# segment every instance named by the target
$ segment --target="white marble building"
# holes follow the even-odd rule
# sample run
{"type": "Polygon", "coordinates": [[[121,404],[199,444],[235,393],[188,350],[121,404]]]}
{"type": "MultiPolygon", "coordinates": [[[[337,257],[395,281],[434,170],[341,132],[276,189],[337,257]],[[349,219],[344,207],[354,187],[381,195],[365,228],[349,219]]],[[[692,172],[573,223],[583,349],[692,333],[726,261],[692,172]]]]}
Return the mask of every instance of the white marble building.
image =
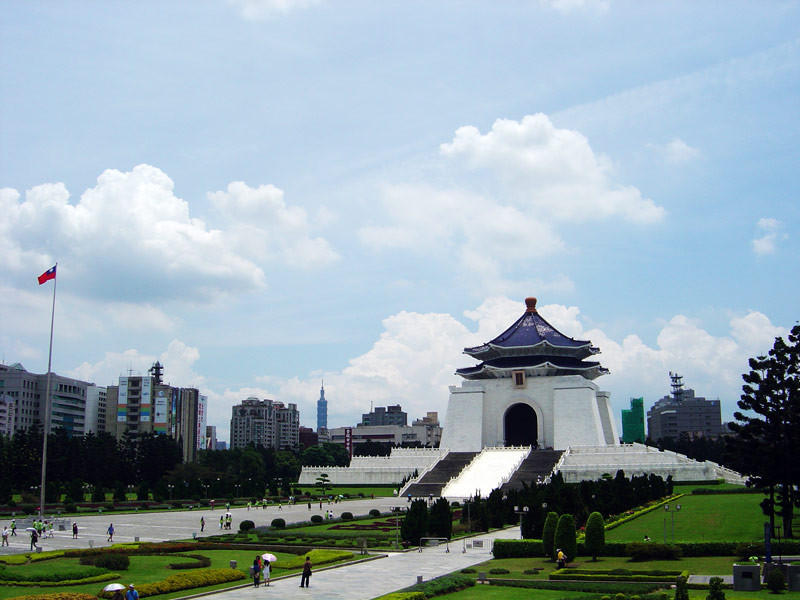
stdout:
{"type": "Polygon", "coordinates": [[[527,298],[525,312],[508,330],[480,347],[464,349],[464,353],[483,361],[479,366],[457,370],[465,380],[460,387],[451,386],[450,395],[441,446],[455,452],[471,451],[478,452],[484,447],[525,445],[562,450],[571,445],[617,445],[619,440],[610,405],[610,394],[600,390],[592,380],[607,372],[599,363],[583,360],[599,351],[590,342],[575,340],[560,333],[537,313],[535,298],[527,298]]]}

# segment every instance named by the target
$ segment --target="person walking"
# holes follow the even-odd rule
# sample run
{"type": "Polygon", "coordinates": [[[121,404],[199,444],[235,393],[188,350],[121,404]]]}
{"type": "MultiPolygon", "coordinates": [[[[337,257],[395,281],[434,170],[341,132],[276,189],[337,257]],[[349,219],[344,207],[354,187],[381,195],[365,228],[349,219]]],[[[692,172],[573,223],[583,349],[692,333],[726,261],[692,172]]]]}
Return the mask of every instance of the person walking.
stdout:
{"type": "Polygon", "coordinates": [[[309,580],[312,573],[312,566],[309,555],[307,556],[304,564],[302,573],[300,587],[309,587],[309,580]]]}
{"type": "Polygon", "coordinates": [[[8,539],[9,535],[9,531],[7,526],[4,526],[2,533],[2,546],[9,546],[9,541],[8,539]]]}
{"type": "Polygon", "coordinates": [[[139,600],[139,596],[138,591],[135,590],[135,587],[133,583],[131,583],[127,592],[125,595],[125,600],[139,600]]]}
{"type": "Polygon", "coordinates": [[[72,531],[73,539],[78,539],[78,529],[77,522],[73,522],[72,527],[72,531]]]}
{"type": "Polygon", "coordinates": [[[560,548],[558,549],[557,550],[557,561],[558,569],[562,569],[565,568],[566,564],[567,557],[566,556],[560,548]]]}
{"type": "MultiPolygon", "coordinates": [[[[112,542],[113,542],[114,529],[113,524],[111,522],[107,530],[108,537],[107,541],[112,542]]],[[[137,599],[138,597],[138,591],[137,593],[137,599]]]]}
{"type": "Polygon", "coordinates": [[[12,537],[17,535],[16,532],[16,523],[15,519],[12,519],[10,528],[11,530],[11,535],[12,537]]]}
{"type": "Polygon", "coordinates": [[[200,524],[201,526],[201,534],[204,530],[205,522],[204,517],[201,516],[200,524]]]}
{"type": "Polygon", "coordinates": [[[30,550],[32,551],[36,548],[37,548],[38,535],[34,528],[34,530],[30,532],[31,542],[31,546],[30,550]]]}
{"type": "Polygon", "coordinates": [[[270,561],[265,559],[263,562],[262,576],[265,586],[269,587],[270,583],[270,576],[271,570],[270,561]]]}
{"type": "Polygon", "coordinates": [[[112,595],[112,600],[125,600],[123,592],[123,590],[119,589],[121,590],[115,590],[113,597],[112,595]]]}
{"type": "Polygon", "coordinates": [[[260,576],[261,572],[260,570],[261,568],[259,560],[261,556],[256,556],[253,562],[252,570],[254,583],[255,588],[259,587],[260,576]]]}
{"type": "Polygon", "coordinates": [[[220,529],[221,530],[222,530],[224,525],[224,516],[222,515],[221,514],[219,523],[220,529]]]}

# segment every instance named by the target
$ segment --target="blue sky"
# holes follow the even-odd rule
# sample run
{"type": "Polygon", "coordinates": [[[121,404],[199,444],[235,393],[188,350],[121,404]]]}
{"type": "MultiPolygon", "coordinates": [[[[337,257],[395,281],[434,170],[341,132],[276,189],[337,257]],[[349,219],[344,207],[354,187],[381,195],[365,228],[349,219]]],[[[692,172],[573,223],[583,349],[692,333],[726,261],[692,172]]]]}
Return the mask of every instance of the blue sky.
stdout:
{"type": "Polygon", "coordinates": [[[461,350],[493,338],[523,312],[525,296],[537,295],[542,314],[566,334],[594,341],[611,373],[596,382],[611,394],[616,416],[632,396],[644,396],[646,407],[669,390],[668,371],[679,371],[699,395],[722,399],[724,419],[734,411],[748,357],[764,352],[798,320],[798,205],[800,73],[800,2],[632,2],[573,0],[514,2],[356,2],[269,0],[166,2],[11,2],[0,5],[0,339],[4,361],[43,373],[47,366],[50,290],[34,278],[59,261],[54,370],[107,386],[129,370],[142,373],[158,358],[174,385],[195,385],[209,396],[209,420],[226,440],[231,405],[251,395],[298,403],[303,425],[315,426],[314,404],[324,377],[332,426],[352,424],[371,404],[401,403],[413,419],[437,409],[443,418],[455,369],[474,364],[461,350]]]}

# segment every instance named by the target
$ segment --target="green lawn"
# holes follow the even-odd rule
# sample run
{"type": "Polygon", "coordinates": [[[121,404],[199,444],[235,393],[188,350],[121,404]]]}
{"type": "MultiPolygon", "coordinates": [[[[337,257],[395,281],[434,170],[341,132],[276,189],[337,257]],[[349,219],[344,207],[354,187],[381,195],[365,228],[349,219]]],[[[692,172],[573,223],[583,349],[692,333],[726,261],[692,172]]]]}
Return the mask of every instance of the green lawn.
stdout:
{"type": "MultiPolygon", "coordinates": [[[[122,578],[116,581],[126,585],[132,582],[138,585],[155,582],[180,572],[166,568],[169,563],[190,562],[192,560],[172,555],[160,555],[156,556],[131,556],[129,570],[120,572],[122,578]]],[[[265,551],[254,547],[252,550],[204,550],[188,553],[204,555],[212,559],[211,568],[229,568],[229,560],[237,560],[237,569],[247,575],[256,555],[265,551]]],[[[70,586],[48,587],[31,587],[9,586],[0,587],[0,600],[13,597],[39,593],[78,592],[97,594],[108,582],[70,586]]],[[[10,568],[23,570],[27,573],[50,573],[73,568],[79,565],[77,558],[58,558],[10,568]]],[[[246,583],[250,580],[244,580],[200,588],[191,591],[186,590],[157,596],[161,600],[180,597],[194,593],[226,588],[246,583]]],[[[281,564],[297,557],[293,554],[273,552],[279,560],[273,566],[272,577],[278,577],[299,572],[302,568],[282,569],[281,564]]]]}
{"type": "MultiPolygon", "coordinates": [[[[763,497],[758,494],[722,494],[720,495],[686,495],[677,500],[674,504],[681,504],[681,511],[674,514],[675,534],[675,541],[721,541],[725,540],[742,541],[756,541],[763,538],[763,523],[765,519],[759,506],[763,497]]],[[[665,523],[668,543],[672,540],[672,515],[662,510],[655,510],[606,532],[606,541],[642,541],[647,534],[653,541],[664,542],[665,523]]]]}
{"type": "Polygon", "coordinates": [[[578,592],[572,592],[553,590],[541,590],[518,588],[483,585],[478,585],[441,597],[450,600],[550,600],[585,599],[597,597],[597,594],[590,594],[578,592]]]}
{"type": "MultiPolygon", "coordinates": [[[[690,574],[711,575],[731,575],[734,557],[700,557],[684,558],[675,561],[665,560],[642,562],[631,562],[629,558],[623,557],[600,557],[595,563],[589,558],[579,557],[574,561],[570,561],[570,566],[578,568],[605,570],[619,568],[633,570],[646,570],[650,569],[669,570],[688,570],[690,574]]],[[[519,579],[547,579],[550,572],[556,570],[556,564],[543,558],[510,558],[491,560],[476,566],[476,570],[486,572],[488,577],[493,577],[519,579]],[[504,568],[509,570],[511,574],[494,576],[487,574],[491,568],[504,568]],[[537,574],[525,574],[524,571],[540,567],[541,571],[537,574]]],[[[477,574],[471,575],[477,578],[477,574]]]]}

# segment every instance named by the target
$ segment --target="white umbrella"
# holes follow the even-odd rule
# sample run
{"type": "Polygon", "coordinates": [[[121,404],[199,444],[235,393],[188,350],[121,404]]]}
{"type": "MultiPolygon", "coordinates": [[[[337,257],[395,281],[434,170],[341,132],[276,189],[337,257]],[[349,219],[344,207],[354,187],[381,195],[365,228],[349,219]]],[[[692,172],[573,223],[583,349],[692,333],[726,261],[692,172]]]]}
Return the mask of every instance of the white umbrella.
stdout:
{"type": "Polygon", "coordinates": [[[124,590],[125,586],[121,584],[117,583],[113,583],[108,585],[103,588],[103,591],[111,591],[124,590]]]}
{"type": "Polygon", "coordinates": [[[262,554],[263,559],[272,563],[277,561],[277,559],[275,555],[268,553],[262,554]]]}
{"type": "Polygon", "coordinates": [[[37,532],[38,530],[36,528],[32,527],[29,527],[24,530],[26,531],[37,532]]]}

